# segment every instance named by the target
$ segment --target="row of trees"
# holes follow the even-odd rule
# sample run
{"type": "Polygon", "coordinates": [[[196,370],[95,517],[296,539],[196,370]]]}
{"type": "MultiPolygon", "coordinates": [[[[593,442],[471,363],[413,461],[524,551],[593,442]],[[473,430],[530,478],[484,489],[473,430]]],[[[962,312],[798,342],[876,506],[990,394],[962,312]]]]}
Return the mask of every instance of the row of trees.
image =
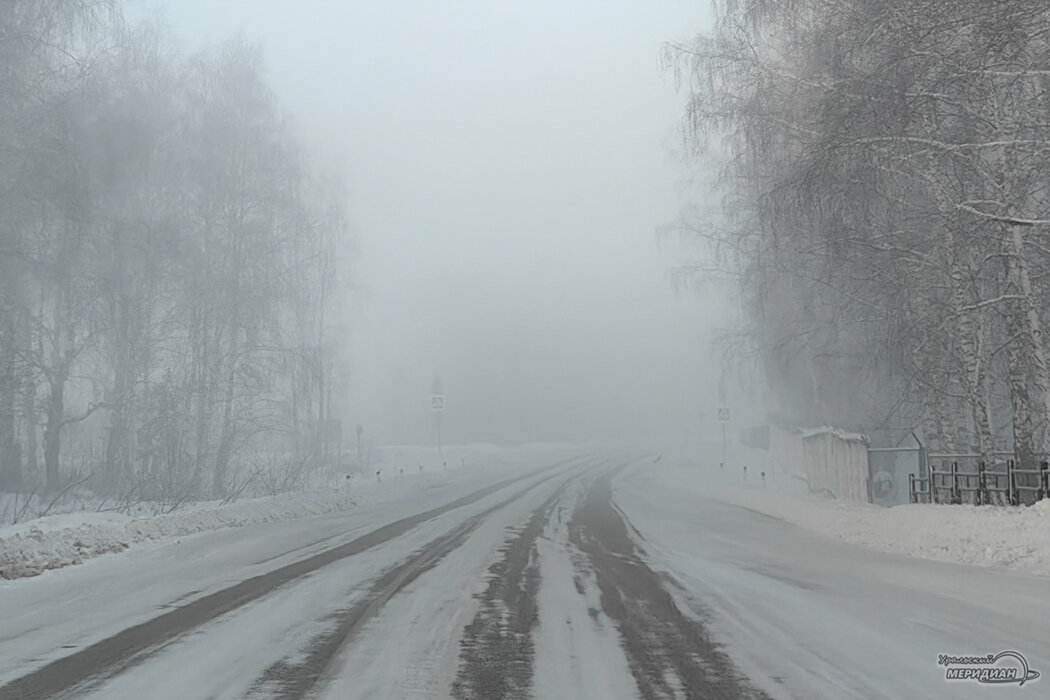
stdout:
{"type": "Polygon", "coordinates": [[[990,464],[995,449],[1014,449],[1026,463],[1045,450],[1050,408],[1047,320],[1050,284],[1050,6],[1044,0],[729,0],[717,3],[717,30],[691,43],[668,47],[668,59],[690,90],[685,126],[691,145],[721,162],[728,224],[712,233],[717,250],[739,275],[750,338],[782,414],[800,423],[828,422],[872,432],[890,426],[917,425],[935,450],[976,451],[990,464]]]}
{"type": "Polygon", "coordinates": [[[176,51],[161,28],[129,26],[114,0],[6,0],[0,7],[0,489],[31,487],[58,488],[75,473],[92,474],[93,487],[111,491],[142,483],[154,491],[223,495],[229,490],[239,453],[279,449],[306,460],[318,450],[320,427],[329,416],[338,351],[332,319],[338,252],[348,233],[341,188],[311,169],[264,77],[258,49],[237,40],[189,56],[176,51]]]}

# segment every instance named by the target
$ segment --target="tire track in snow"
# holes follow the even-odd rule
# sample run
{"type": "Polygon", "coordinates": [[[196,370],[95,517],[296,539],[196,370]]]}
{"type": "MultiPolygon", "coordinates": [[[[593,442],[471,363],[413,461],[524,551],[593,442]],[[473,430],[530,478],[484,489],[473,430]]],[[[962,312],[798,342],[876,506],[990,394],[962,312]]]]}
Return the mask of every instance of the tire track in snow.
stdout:
{"type": "Polygon", "coordinates": [[[569,542],[569,522],[579,503],[589,490],[590,481],[580,478],[560,501],[537,543],[541,582],[537,598],[540,614],[534,637],[537,652],[533,668],[533,694],[537,699],[612,700],[639,700],[628,659],[622,647],[616,623],[601,612],[600,591],[586,555],[569,542]]]}
{"type": "Polygon", "coordinates": [[[646,565],[628,530],[629,525],[612,502],[612,480],[614,472],[597,478],[569,522],[570,541],[587,556],[594,571],[601,594],[602,611],[616,623],[638,690],[645,700],[677,699],[698,700],[749,698],[753,700],[766,700],[764,694],[750,687],[737,671],[728,657],[709,637],[701,624],[684,615],[663,585],[664,579],[646,565]]]}
{"type": "Polygon", "coordinates": [[[480,597],[480,608],[475,618],[465,629],[461,643],[460,666],[451,694],[459,700],[524,700],[530,697],[534,651],[532,633],[538,619],[536,599],[540,581],[536,543],[555,505],[574,476],[561,485],[531,516],[523,528],[500,551],[502,555],[489,569],[490,579],[487,587],[480,597]]]}
{"type": "MultiPolygon", "coordinates": [[[[474,530],[490,515],[506,507],[529,492],[559,476],[555,473],[518,491],[499,503],[470,518],[452,531],[431,541],[415,555],[381,575],[359,602],[335,612],[324,621],[327,629],[302,652],[290,660],[282,660],[270,666],[250,692],[250,697],[290,700],[304,697],[312,692],[339,651],[391,598],[461,545],[474,530]]],[[[575,474],[556,489],[554,498],[574,478],[575,474]]],[[[501,696],[485,695],[480,697],[488,698],[501,696]]]]}

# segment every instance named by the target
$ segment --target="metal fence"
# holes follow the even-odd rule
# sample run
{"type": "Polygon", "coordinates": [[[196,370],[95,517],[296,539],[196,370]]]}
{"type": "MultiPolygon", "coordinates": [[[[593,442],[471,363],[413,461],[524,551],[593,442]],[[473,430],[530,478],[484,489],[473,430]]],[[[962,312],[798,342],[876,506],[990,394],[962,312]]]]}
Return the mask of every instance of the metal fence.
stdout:
{"type": "MultiPolygon", "coordinates": [[[[1029,505],[1050,495],[1050,464],[1044,460],[1037,468],[1027,468],[1018,466],[1013,458],[998,461],[987,469],[983,461],[972,462],[972,469],[960,469],[960,461],[976,459],[980,455],[966,454],[930,454],[926,476],[909,474],[909,500],[913,503],[969,504],[976,505],[1029,505]],[[938,459],[943,460],[943,468],[938,469],[936,463],[938,459]]],[[[995,453],[999,456],[1013,453],[995,453]]]]}

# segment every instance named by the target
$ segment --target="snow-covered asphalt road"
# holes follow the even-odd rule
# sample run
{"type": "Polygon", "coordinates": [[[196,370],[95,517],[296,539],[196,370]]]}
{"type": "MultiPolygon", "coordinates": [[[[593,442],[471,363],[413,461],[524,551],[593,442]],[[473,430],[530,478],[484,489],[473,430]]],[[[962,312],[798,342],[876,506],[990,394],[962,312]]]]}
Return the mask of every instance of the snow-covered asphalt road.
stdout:
{"type": "MultiPolygon", "coordinates": [[[[541,462],[513,474],[499,473],[440,487],[373,509],[202,535],[108,557],[0,587],[0,699],[60,697],[111,698],[602,698],[956,698],[1016,691],[945,680],[937,654],[974,655],[1013,649],[1025,654],[1032,668],[1050,673],[1048,579],[944,564],[862,550],[813,535],[756,512],[706,499],[681,486],[683,474],[647,457],[610,453],[541,462]]],[[[1050,681],[1041,679],[1020,689],[1036,698],[1050,681]]]]}

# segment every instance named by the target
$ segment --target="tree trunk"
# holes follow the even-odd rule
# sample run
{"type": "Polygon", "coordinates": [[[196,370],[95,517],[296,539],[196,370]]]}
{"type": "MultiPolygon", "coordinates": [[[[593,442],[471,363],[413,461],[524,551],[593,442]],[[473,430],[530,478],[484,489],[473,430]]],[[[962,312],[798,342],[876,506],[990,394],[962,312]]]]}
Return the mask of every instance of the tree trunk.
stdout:
{"type": "Polygon", "coordinates": [[[984,329],[979,317],[980,311],[967,309],[968,304],[965,293],[964,271],[956,258],[954,235],[949,224],[945,230],[949,253],[952,257],[950,264],[950,279],[958,347],[963,365],[963,382],[969,405],[976,442],[975,446],[983,462],[987,465],[992,464],[994,453],[986,395],[986,373],[983,344],[984,329]]]}
{"type": "Polygon", "coordinates": [[[127,436],[128,426],[125,393],[125,383],[122,370],[118,369],[117,374],[119,379],[114,388],[114,404],[111,415],[111,424],[106,445],[106,451],[104,467],[104,486],[111,490],[116,488],[122,479],[128,476],[127,453],[127,436]]]}
{"type": "MultiPolygon", "coordinates": [[[[1008,376],[1012,413],[1012,428],[1013,450],[1018,464],[1027,469],[1035,468],[1038,462],[1034,445],[1026,365],[1021,341],[1011,341],[1007,348],[1008,376]]],[[[1008,328],[1017,325],[1009,323],[1008,328]]]]}
{"type": "Polygon", "coordinates": [[[944,448],[944,427],[941,419],[939,406],[942,402],[942,398],[934,393],[931,388],[923,388],[921,396],[922,409],[921,424],[925,446],[928,452],[941,452],[944,448]]]}
{"type": "Polygon", "coordinates": [[[194,492],[202,488],[202,482],[209,451],[209,425],[211,414],[211,393],[213,388],[209,378],[209,364],[210,360],[209,347],[209,339],[202,310],[198,309],[195,313],[195,320],[191,337],[194,360],[192,389],[193,393],[194,413],[196,420],[194,442],[194,460],[192,480],[194,492]]]}
{"type": "Polygon", "coordinates": [[[15,358],[15,326],[13,316],[9,309],[3,307],[0,311],[0,490],[15,490],[21,485],[22,478],[20,453],[17,438],[15,415],[18,385],[15,358]]]}
{"type": "Polygon", "coordinates": [[[1033,383],[1039,393],[1041,401],[1035,425],[1042,437],[1042,448],[1044,452],[1047,447],[1047,439],[1050,434],[1050,367],[1044,342],[1042,323],[1034,296],[1024,246],[1024,232],[1021,226],[1012,226],[1010,238],[1014,255],[1011,259],[1016,267],[1017,285],[1020,294],[1026,333],[1028,362],[1033,383]]]}
{"type": "Polygon", "coordinates": [[[59,466],[62,423],[64,419],[64,387],[68,372],[66,368],[62,367],[56,371],[50,383],[50,394],[47,407],[47,415],[48,419],[44,435],[45,479],[45,487],[48,492],[57,490],[59,483],[59,466]]]}
{"type": "Polygon", "coordinates": [[[111,417],[111,424],[106,445],[103,482],[107,488],[112,489],[130,472],[128,448],[129,412],[129,388],[134,379],[130,346],[131,342],[130,321],[132,301],[127,289],[126,234],[121,224],[115,223],[112,227],[111,238],[113,261],[111,268],[111,279],[113,286],[109,301],[110,318],[115,332],[113,339],[113,359],[114,383],[111,400],[113,405],[111,417]]]}
{"type": "Polygon", "coordinates": [[[227,487],[228,469],[231,456],[234,437],[234,409],[236,378],[238,363],[237,357],[238,349],[238,332],[235,325],[231,325],[229,345],[224,380],[223,417],[213,476],[212,492],[216,498],[225,497],[227,493],[227,487]]]}
{"type": "Polygon", "coordinates": [[[26,377],[24,381],[23,399],[24,403],[26,444],[26,466],[25,473],[34,483],[39,478],[38,467],[37,416],[36,394],[37,388],[35,380],[31,377],[26,377]]]}

